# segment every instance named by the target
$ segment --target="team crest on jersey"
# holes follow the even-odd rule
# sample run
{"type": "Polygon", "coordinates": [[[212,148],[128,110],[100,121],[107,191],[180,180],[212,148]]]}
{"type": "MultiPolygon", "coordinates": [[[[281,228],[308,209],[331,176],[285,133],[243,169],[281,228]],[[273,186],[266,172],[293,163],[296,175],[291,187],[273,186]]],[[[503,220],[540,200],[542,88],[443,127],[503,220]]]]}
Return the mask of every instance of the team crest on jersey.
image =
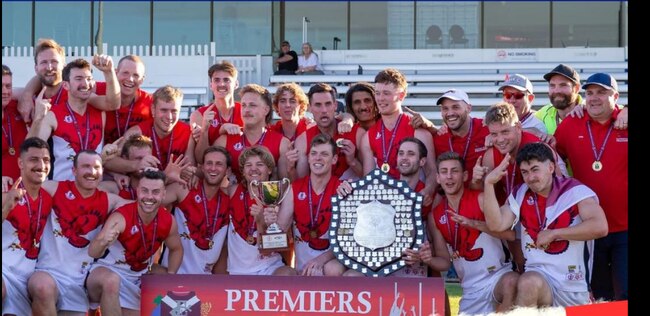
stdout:
{"type": "Polygon", "coordinates": [[[244,197],[244,193],[242,192],[241,191],[239,199],[243,201],[244,197]]]}
{"type": "Polygon", "coordinates": [[[196,194],[194,199],[196,203],[201,203],[202,201],[201,195],[200,197],[198,194],[196,194]]]}
{"type": "Polygon", "coordinates": [[[299,200],[305,200],[306,196],[306,193],[304,192],[299,192],[298,197],[299,200]]]}
{"type": "Polygon", "coordinates": [[[234,145],[234,149],[237,151],[241,151],[243,149],[243,145],[239,142],[234,145]]]}
{"type": "Polygon", "coordinates": [[[73,121],[71,116],[70,115],[66,115],[64,118],[64,122],[67,123],[72,123],[73,121]]]}
{"type": "Polygon", "coordinates": [[[529,205],[533,205],[535,201],[534,200],[532,196],[529,196],[527,200],[527,204],[529,205]]]}
{"type": "Polygon", "coordinates": [[[440,217],[439,222],[442,224],[446,224],[447,222],[447,218],[446,214],[444,214],[440,217]]]}
{"type": "Polygon", "coordinates": [[[26,198],[23,196],[18,202],[19,205],[24,206],[26,203],[26,198]]]}
{"type": "Polygon", "coordinates": [[[380,139],[381,137],[381,133],[379,132],[377,132],[375,139],[380,139]]]}
{"type": "Polygon", "coordinates": [[[215,119],[213,119],[211,123],[211,126],[216,128],[219,124],[219,123],[220,122],[215,119]]]}
{"type": "Polygon", "coordinates": [[[76,198],[74,194],[70,191],[69,191],[65,193],[65,197],[70,200],[74,200],[76,198]]]}
{"type": "Polygon", "coordinates": [[[139,233],[139,230],[137,226],[138,225],[133,225],[130,231],[131,235],[133,235],[137,233],[138,231],[139,233]]]}

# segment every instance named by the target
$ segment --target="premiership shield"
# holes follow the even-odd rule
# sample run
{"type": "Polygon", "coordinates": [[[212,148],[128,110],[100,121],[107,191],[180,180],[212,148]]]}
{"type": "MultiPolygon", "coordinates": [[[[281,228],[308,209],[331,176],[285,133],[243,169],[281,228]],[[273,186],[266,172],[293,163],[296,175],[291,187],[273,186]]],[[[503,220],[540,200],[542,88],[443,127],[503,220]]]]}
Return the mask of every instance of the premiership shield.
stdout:
{"type": "Polygon", "coordinates": [[[376,168],[363,178],[351,184],[353,192],[345,197],[332,196],[332,218],[329,232],[329,236],[336,258],[345,266],[360,272],[368,276],[383,276],[388,275],[404,267],[406,263],[401,259],[402,251],[407,248],[418,249],[423,242],[424,234],[424,228],[421,213],[422,196],[411,189],[406,182],[394,179],[376,168]]]}

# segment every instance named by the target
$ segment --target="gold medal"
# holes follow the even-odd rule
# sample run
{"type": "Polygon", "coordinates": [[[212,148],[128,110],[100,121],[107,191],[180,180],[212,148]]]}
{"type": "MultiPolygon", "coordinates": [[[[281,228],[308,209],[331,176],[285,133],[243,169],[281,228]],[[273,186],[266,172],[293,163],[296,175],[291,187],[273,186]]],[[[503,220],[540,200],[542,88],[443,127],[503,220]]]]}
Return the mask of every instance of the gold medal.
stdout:
{"type": "Polygon", "coordinates": [[[213,240],[209,240],[208,245],[209,249],[212,249],[214,244],[214,241],[213,240]]]}
{"type": "Polygon", "coordinates": [[[253,245],[255,242],[255,238],[253,236],[249,235],[248,237],[247,235],[246,241],[248,244],[253,245]]]}
{"type": "Polygon", "coordinates": [[[15,149],[13,147],[9,147],[8,150],[9,155],[14,156],[16,153],[15,149]]]}
{"type": "Polygon", "coordinates": [[[597,172],[601,171],[603,167],[602,163],[599,161],[597,160],[592,163],[592,169],[597,172]]]}
{"type": "Polygon", "coordinates": [[[390,170],[390,165],[387,163],[383,163],[381,167],[381,169],[384,173],[388,173],[390,170]]]}
{"type": "Polygon", "coordinates": [[[316,230],[315,229],[311,229],[313,230],[310,230],[310,238],[312,239],[316,239],[318,236],[318,234],[316,230]]]}

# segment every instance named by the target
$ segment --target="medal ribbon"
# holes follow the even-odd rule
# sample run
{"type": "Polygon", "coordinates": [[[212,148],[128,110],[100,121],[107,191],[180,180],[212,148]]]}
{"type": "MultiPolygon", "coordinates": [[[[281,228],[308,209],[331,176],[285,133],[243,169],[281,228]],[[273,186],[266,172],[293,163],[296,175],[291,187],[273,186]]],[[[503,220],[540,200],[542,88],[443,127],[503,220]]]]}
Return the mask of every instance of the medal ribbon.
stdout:
{"type": "MultiPolygon", "coordinates": [[[[43,200],[42,198],[40,188],[39,191],[37,199],[39,200],[39,204],[37,213],[36,224],[36,229],[37,230],[33,231],[32,237],[33,237],[34,246],[38,246],[36,241],[38,233],[40,229],[41,219],[42,204],[43,200]]],[[[29,194],[26,191],[25,198],[24,196],[27,206],[29,219],[31,223],[32,219],[33,220],[32,216],[33,212],[31,206],[29,194]]],[[[19,184],[22,188],[26,190],[26,189],[23,183],[19,184]]],[[[32,232],[31,229],[31,224],[30,227],[30,232],[32,232]]]]}
{"type": "Polygon", "coordinates": [[[595,161],[600,161],[601,158],[604,152],[605,147],[607,143],[607,141],[611,133],[613,128],[613,124],[610,123],[608,130],[602,145],[601,146],[598,153],[596,151],[596,147],[594,138],[592,133],[590,121],[588,119],[587,122],[587,129],[589,136],[592,148],[593,153],[595,158],[595,161]]]}
{"type": "MultiPolygon", "coordinates": [[[[458,249],[458,236],[459,224],[455,221],[454,228],[454,233],[452,236],[450,224],[449,223],[451,219],[450,218],[448,214],[444,214],[446,215],[448,219],[446,222],[448,232],[451,240],[453,239],[452,251],[453,249],[455,253],[458,249]]],[[[449,206],[448,200],[449,199],[445,198],[445,211],[451,209],[449,206]]],[[[460,215],[461,205],[461,201],[459,201],[458,209],[456,213],[460,215]]]]}
{"type": "Polygon", "coordinates": [[[382,125],[381,134],[382,151],[383,157],[383,164],[388,163],[389,157],[390,152],[392,148],[394,139],[400,123],[401,119],[404,114],[402,112],[398,117],[398,118],[394,127],[391,133],[392,133],[389,144],[388,150],[386,152],[385,143],[385,131],[386,127],[383,122],[383,120],[381,120],[382,125]]]}
{"type": "Polygon", "coordinates": [[[532,193],[534,194],[534,204],[536,211],[537,218],[540,232],[545,228],[546,224],[546,216],[544,216],[544,221],[541,220],[541,216],[540,211],[538,204],[538,197],[536,193],[532,193]]]}
{"type": "MultiPolygon", "coordinates": [[[[249,142],[244,133],[242,133],[241,140],[240,142],[242,146],[242,150],[246,148],[248,148],[247,147],[246,143],[250,143],[249,142]]],[[[257,141],[255,145],[262,145],[264,139],[267,131],[266,128],[258,141],[257,141]]]]}
{"type": "MultiPolygon", "coordinates": [[[[465,160],[468,152],[469,147],[473,129],[473,122],[470,118],[470,125],[469,130],[463,152],[462,159],[465,160]]],[[[450,150],[450,151],[454,152],[454,150],[452,144],[452,138],[453,136],[450,132],[448,142],[450,150]]]]}
{"type": "Polygon", "coordinates": [[[217,203],[217,207],[214,216],[212,224],[212,228],[211,229],[209,223],[209,218],[206,193],[205,192],[204,186],[202,183],[201,187],[202,201],[205,217],[207,237],[208,240],[211,240],[212,236],[213,236],[218,216],[217,216],[220,209],[221,201],[221,195],[218,191],[216,194],[218,195],[217,203]]]}
{"type": "MultiPolygon", "coordinates": [[[[147,244],[145,238],[143,223],[139,215],[136,212],[136,216],[138,220],[138,225],[140,229],[141,238],[143,243],[144,250],[147,251],[147,244]]],[[[155,243],[157,231],[158,220],[158,216],[157,214],[154,220],[154,226],[151,246],[149,248],[148,252],[152,254],[155,243]]],[[[153,256],[152,256],[147,259],[148,263],[148,268],[151,269],[152,261],[153,260],[153,256]]]]}
{"type": "MultiPolygon", "coordinates": [[[[156,151],[157,157],[161,162],[161,164],[163,163],[161,154],[160,149],[158,143],[158,138],[154,127],[152,125],[152,132],[153,136],[152,138],[154,145],[156,151]]],[[[170,137],[168,150],[166,163],[167,162],[168,164],[170,161],[172,151],[173,139],[174,138],[173,133],[173,129],[170,136],[170,137]]]]}
{"type": "Polygon", "coordinates": [[[5,115],[6,123],[7,121],[8,133],[5,129],[4,124],[2,127],[3,134],[7,139],[9,148],[13,148],[13,142],[12,131],[11,120],[10,116],[8,112],[6,112],[5,115]]]}
{"type": "Polygon", "coordinates": [[[85,141],[82,137],[80,130],[80,128],[76,119],[75,114],[71,108],[69,104],[70,103],[66,101],[66,107],[71,117],[74,126],[78,136],[80,143],[80,147],[81,151],[89,149],[88,148],[88,144],[90,133],[90,127],[89,114],[87,110],[84,115],[86,119],[86,130],[85,141]]]}
{"type": "Polygon", "coordinates": [[[254,217],[252,221],[251,222],[251,217],[250,210],[248,202],[250,197],[248,191],[244,191],[244,212],[246,217],[248,228],[248,235],[252,237],[256,227],[256,223],[254,217]]]}
{"type": "Polygon", "coordinates": [[[312,189],[311,178],[308,183],[308,199],[310,215],[310,228],[312,229],[316,229],[316,222],[321,209],[321,205],[324,197],[325,196],[325,192],[323,191],[320,195],[319,201],[317,207],[316,213],[315,216],[313,210],[312,193],[312,189]]]}
{"type": "Polygon", "coordinates": [[[506,195],[510,195],[514,187],[516,171],[516,164],[513,164],[512,171],[506,169],[506,195]],[[510,173],[510,178],[508,177],[509,175],[510,173]]]}
{"type": "Polygon", "coordinates": [[[132,111],[134,107],[135,102],[135,98],[134,98],[130,105],[126,121],[124,127],[124,132],[122,132],[122,130],[120,127],[119,116],[120,118],[119,109],[115,111],[115,115],[116,125],[118,133],[118,137],[122,137],[122,134],[125,133],[129,126],[129,124],[131,117],[132,111]]]}

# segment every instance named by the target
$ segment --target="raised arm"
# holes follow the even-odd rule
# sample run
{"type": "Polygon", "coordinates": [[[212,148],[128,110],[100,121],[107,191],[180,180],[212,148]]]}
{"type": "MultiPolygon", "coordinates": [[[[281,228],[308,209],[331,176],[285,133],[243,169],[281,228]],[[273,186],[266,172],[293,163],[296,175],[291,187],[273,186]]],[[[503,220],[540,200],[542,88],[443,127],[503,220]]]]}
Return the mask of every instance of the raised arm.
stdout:
{"type": "Polygon", "coordinates": [[[114,211],[108,218],[99,234],[90,242],[88,249],[89,256],[96,258],[102,257],[109,246],[115,242],[120,234],[124,231],[126,222],[122,214],[114,211]]]}
{"type": "MultiPolygon", "coordinates": [[[[508,203],[505,203],[501,208],[498,203],[494,186],[506,173],[506,170],[509,163],[510,155],[507,153],[502,162],[485,177],[483,211],[485,216],[488,229],[495,232],[502,232],[511,229],[516,218],[508,203]]],[[[519,208],[516,205],[517,211],[519,208]]]]}
{"type": "Polygon", "coordinates": [[[113,65],[113,62],[111,57],[107,55],[94,55],[92,62],[95,67],[103,73],[106,83],[106,96],[92,95],[88,103],[96,108],[103,111],[109,111],[118,110],[121,105],[121,93],[119,85],[113,65]]]}

